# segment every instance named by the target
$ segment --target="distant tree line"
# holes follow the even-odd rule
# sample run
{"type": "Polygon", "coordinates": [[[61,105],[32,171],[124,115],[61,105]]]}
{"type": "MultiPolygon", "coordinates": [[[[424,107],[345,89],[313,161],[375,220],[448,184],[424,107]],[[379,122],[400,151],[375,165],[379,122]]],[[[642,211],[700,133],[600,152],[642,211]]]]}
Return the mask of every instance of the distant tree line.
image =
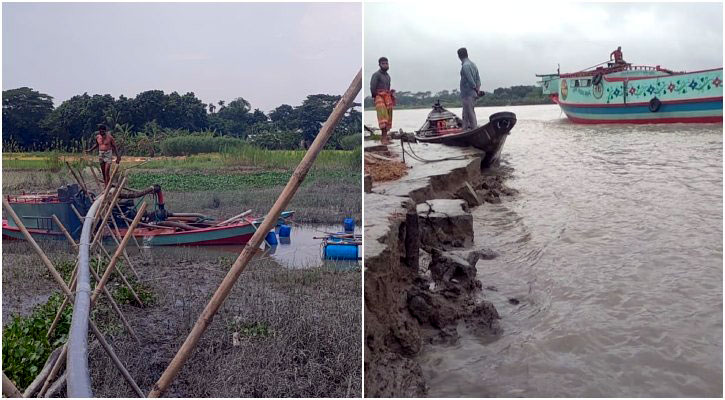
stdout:
{"type": "MultiPolygon", "coordinates": [[[[522,105],[529,104],[548,104],[551,102],[548,96],[542,94],[542,88],[537,86],[520,85],[507,88],[501,88],[495,89],[493,93],[488,92],[477,100],[476,105],[481,106],[522,105]]],[[[428,91],[422,92],[396,91],[395,95],[397,108],[428,108],[438,100],[446,107],[462,107],[459,89],[455,89],[451,91],[445,90],[435,93],[428,91]]],[[[374,108],[374,104],[371,97],[365,97],[364,102],[365,108],[374,108]]]]}
{"type": "MultiPolygon", "coordinates": [[[[132,98],[121,95],[117,99],[108,94],[76,95],[54,108],[51,96],[26,87],[2,91],[2,138],[4,145],[16,150],[79,149],[92,139],[99,123],[103,123],[129,147],[128,152],[155,153],[164,137],[185,135],[228,136],[245,140],[252,144],[271,149],[291,149],[309,146],[341,96],[324,94],[309,95],[299,107],[283,104],[266,114],[241,97],[231,101],[205,104],[191,92],[181,95],[176,92],[167,94],[160,90],[145,91],[132,98]]],[[[362,116],[355,105],[345,114],[326,147],[340,149],[355,144],[355,139],[345,137],[361,133],[362,116]]]]}

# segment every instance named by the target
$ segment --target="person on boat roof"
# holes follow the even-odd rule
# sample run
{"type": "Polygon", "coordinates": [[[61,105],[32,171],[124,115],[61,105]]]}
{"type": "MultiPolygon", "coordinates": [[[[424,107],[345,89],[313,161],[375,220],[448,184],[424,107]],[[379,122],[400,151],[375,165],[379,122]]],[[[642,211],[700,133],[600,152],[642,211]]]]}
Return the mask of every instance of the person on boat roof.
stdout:
{"type": "Polygon", "coordinates": [[[626,64],[626,63],[623,59],[623,55],[621,50],[621,46],[617,46],[619,47],[611,53],[610,54],[610,60],[614,59],[614,64],[617,65],[626,64]]]}
{"type": "Polygon", "coordinates": [[[121,159],[116,147],[114,139],[104,124],[100,124],[99,129],[95,136],[95,143],[91,149],[86,150],[87,154],[97,148],[99,149],[99,159],[101,170],[103,176],[104,184],[107,184],[110,177],[110,165],[112,161],[112,152],[116,157],[116,163],[119,164],[121,159]]]}
{"type": "Polygon", "coordinates": [[[393,108],[395,105],[395,99],[394,95],[395,91],[390,89],[391,79],[388,73],[389,63],[387,57],[381,57],[379,60],[379,70],[372,75],[370,86],[371,94],[374,101],[379,126],[382,132],[381,140],[382,144],[389,144],[388,132],[392,127],[393,108]]]}
{"type": "Polygon", "coordinates": [[[480,90],[481,83],[479,73],[476,65],[468,59],[467,48],[460,48],[457,52],[459,58],[462,64],[460,73],[461,77],[460,84],[460,92],[463,108],[462,114],[463,124],[463,130],[470,130],[477,127],[477,121],[474,108],[476,99],[484,94],[480,90]]]}

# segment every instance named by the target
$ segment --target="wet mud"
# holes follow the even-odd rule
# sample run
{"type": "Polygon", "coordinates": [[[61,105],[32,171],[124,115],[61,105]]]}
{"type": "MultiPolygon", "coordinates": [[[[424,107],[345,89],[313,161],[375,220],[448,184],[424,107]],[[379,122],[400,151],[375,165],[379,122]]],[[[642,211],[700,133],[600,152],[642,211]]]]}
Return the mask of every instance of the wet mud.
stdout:
{"type": "Polygon", "coordinates": [[[499,202],[502,196],[512,195],[516,192],[503,184],[509,173],[505,168],[481,171],[481,154],[470,148],[452,148],[440,145],[417,145],[415,151],[425,157],[447,159],[439,162],[409,162],[410,169],[406,177],[398,181],[373,186],[372,193],[366,193],[365,241],[365,397],[417,397],[426,395],[427,387],[420,365],[416,358],[427,344],[455,344],[461,329],[485,336],[501,335],[500,318],[495,306],[483,298],[481,281],[477,276],[477,264],[497,257],[493,249],[475,247],[471,208],[487,203],[499,202]]]}

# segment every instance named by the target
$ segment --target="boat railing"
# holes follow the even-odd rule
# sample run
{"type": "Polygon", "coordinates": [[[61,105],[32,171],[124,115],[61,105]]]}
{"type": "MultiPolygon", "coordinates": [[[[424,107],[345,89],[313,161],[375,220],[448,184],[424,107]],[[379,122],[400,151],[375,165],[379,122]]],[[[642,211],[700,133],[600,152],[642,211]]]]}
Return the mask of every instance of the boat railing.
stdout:
{"type": "Polygon", "coordinates": [[[25,194],[23,195],[7,195],[6,198],[8,202],[12,204],[15,203],[31,204],[44,203],[59,203],[61,202],[56,195],[47,194],[31,195],[25,194]]]}
{"type": "Polygon", "coordinates": [[[605,75],[618,72],[627,71],[665,72],[669,74],[682,73],[682,71],[676,72],[662,67],[658,65],[654,66],[648,65],[614,64],[607,67],[601,67],[573,73],[561,74],[561,78],[573,78],[599,75],[597,74],[605,75]]]}

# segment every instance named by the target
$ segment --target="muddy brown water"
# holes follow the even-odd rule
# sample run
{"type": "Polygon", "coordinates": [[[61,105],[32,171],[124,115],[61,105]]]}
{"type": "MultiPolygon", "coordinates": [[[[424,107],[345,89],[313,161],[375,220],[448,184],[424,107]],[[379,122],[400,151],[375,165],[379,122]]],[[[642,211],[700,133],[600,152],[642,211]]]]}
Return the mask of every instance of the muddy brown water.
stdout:
{"type": "MultiPolygon", "coordinates": [[[[453,346],[428,346],[419,357],[431,396],[557,397],[561,396],[630,397],[721,397],[723,384],[723,271],[722,124],[705,124],[584,126],[568,123],[555,105],[477,108],[480,124],[496,111],[515,111],[519,120],[503,150],[504,167],[513,171],[507,184],[521,193],[496,205],[487,204],[473,211],[476,245],[490,247],[501,254],[496,260],[478,262],[478,273],[485,289],[480,295],[493,302],[501,314],[504,333],[499,337],[476,337],[459,327],[460,340],[453,346]]],[[[395,111],[395,128],[418,129],[429,110],[395,111]]],[[[366,120],[375,115],[366,111],[366,120]]]]}

